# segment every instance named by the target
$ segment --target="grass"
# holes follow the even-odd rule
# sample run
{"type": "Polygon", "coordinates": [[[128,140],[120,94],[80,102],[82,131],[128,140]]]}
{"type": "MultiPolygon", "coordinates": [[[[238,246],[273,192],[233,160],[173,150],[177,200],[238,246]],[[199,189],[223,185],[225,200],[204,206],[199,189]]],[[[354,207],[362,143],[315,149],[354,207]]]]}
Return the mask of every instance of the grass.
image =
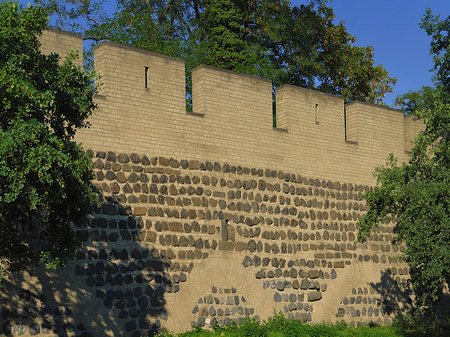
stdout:
{"type": "Polygon", "coordinates": [[[302,322],[290,320],[284,317],[282,313],[278,313],[262,323],[252,320],[245,321],[240,325],[233,324],[225,327],[216,327],[212,330],[205,330],[200,327],[196,327],[191,331],[178,334],[164,333],[157,336],[164,337],[327,337],[331,336],[344,337],[431,337],[445,337],[450,336],[450,318],[447,316],[425,316],[408,314],[397,319],[393,325],[389,326],[361,326],[357,328],[351,328],[344,323],[335,325],[323,323],[321,324],[306,324],[302,322]]]}
{"type": "Polygon", "coordinates": [[[361,326],[357,328],[350,328],[344,324],[338,324],[334,325],[328,324],[306,324],[299,321],[295,321],[287,319],[281,314],[276,314],[266,322],[260,323],[253,320],[248,320],[239,326],[235,324],[225,327],[217,327],[212,330],[206,330],[199,327],[196,327],[191,331],[178,334],[164,333],[158,336],[165,337],[259,337],[327,337],[332,336],[345,337],[349,336],[362,337],[376,337],[380,336],[393,337],[405,336],[397,326],[389,326],[385,327],[377,326],[373,327],[361,326]]]}
{"type": "MultiPolygon", "coordinates": [[[[430,337],[445,337],[450,336],[450,318],[446,317],[420,317],[418,318],[408,314],[396,320],[394,324],[390,326],[361,326],[357,328],[351,328],[344,323],[340,324],[308,324],[298,321],[290,320],[284,317],[282,313],[278,313],[262,323],[252,320],[246,320],[240,325],[233,324],[225,327],[216,327],[212,330],[207,330],[200,327],[194,327],[192,331],[175,334],[169,332],[158,334],[159,337],[335,337],[430,337]]],[[[93,337],[89,333],[84,333],[80,336],[89,337],[93,337]]],[[[6,337],[6,336],[0,333],[0,337],[6,337]]]]}

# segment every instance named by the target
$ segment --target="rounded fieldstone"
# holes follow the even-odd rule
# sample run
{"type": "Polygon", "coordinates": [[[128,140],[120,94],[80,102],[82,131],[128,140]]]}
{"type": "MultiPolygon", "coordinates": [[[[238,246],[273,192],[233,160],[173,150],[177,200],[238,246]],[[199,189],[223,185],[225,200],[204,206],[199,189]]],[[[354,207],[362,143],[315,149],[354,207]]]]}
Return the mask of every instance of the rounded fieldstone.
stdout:
{"type": "Polygon", "coordinates": [[[154,277],[155,282],[159,284],[160,283],[162,283],[162,275],[159,274],[155,274],[154,277]]]}
{"type": "Polygon", "coordinates": [[[153,288],[149,285],[148,285],[145,290],[144,293],[148,296],[152,296],[154,291],[153,292],[153,288]]]}
{"type": "Polygon", "coordinates": [[[153,297],[150,297],[150,302],[152,307],[162,307],[165,303],[165,302],[164,298],[155,296],[151,296],[153,297]]]}
{"type": "MultiPolygon", "coordinates": [[[[143,330],[148,330],[150,327],[150,321],[147,319],[142,317],[140,318],[139,319],[139,328],[143,330]]],[[[143,335],[138,335],[141,336],[143,335]]]]}
{"type": "MultiPolygon", "coordinates": [[[[116,160],[116,154],[113,152],[108,152],[106,156],[106,160],[111,162],[115,162],[116,160]]],[[[103,157],[98,157],[101,158],[103,157]]]]}
{"type": "Polygon", "coordinates": [[[105,176],[103,172],[101,171],[97,171],[96,174],[96,179],[99,181],[103,181],[103,180],[105,176]]]}
{"type": "Polygon", "coordinates": [[[124,294],[125,298],[129,299],[133,297],[133,293],[132,290],[128,289],[126,289],[124,294]]]}
{"type": "Polygon", "coordinates": [[[99,298],[104,299],[106,295],[104,291],[102,290],[98,290],[100,289],[96,290],[96,297],[99,298]]]}
{"type": "MultiPolygon", "coordinates": [[[[138,154],[134,153],[133,152],[130,156],[130,161],[131,159],[132,163],[137,164],[141,163],[141,158],[138,154]]],[[[148,158],[144,156],[147,160],[148,161],[148,158]]],[[[144,162],[143,164],[145,165],[144,162]]]]}
{"type": "Polygon", "coordinates": [[[111,193],[116,194],[118,194],[120,191],[120,187],[118,183],[116,182],[114,182],[110,184],[110,187],[111,193]]]}
{"type": "MultiPolygon", "coordinates": [[[[128,298],[126,302],[126,304],[128,308],[133,307],[137,306],[136,305],[136,301],[132,298],[128,298]]],[[[131,316],[131,313],[130,314],[131,316]]]]}
{"type": "Polygon", "coordinates": [[[307,297],[309,302],[317,301],[321,299],[322,297],[322,293],[319,291],[314,291],[309,293],[308,293],[307,297]]]}
{"type": "Polygon", "coordinates": [[[118,301],[114,304],[114,306],[115,308],[120,309],[124,309],[125,307],[125,302],[124,300],[120,300],[118,301]]]}
{"type": "Polygon", "coordinates": [[[137,325],[136,321],[132,320],[134,321],[129,321],[125,324],[125,328],[127,332],[130,332],[136,330],[137,326],[137,325]]]}
{"type": "Polygon", "coordinates": [[[103,275],[97,275],[95,279],[95,285],[97,286],[101,286],[105,285],[105,281],[103,277],[101,276],[103,275]]]}
{"type": "Polygon", "coordinates": [[[297,278],[297,270],[295,268],[291,268],[289,272],[290,277],[293,278],[297,278]]]}
{"type": "Polygon", "coordinates": [[[158,286],[155,290],[154,295],[157,296],[163,296],[165,292],[164,287],[162,286],[158,286]]]}
{"type": "Polygon", "coordinates": [[[119,163],[128,163],[130,160],[129,156],[126,154],[121,153],[121,154],[118,155],[117,159],[119,163]]]}
{"type": "Polygon", "coordinates": [[[284,289],[284,282],[280,281],[279,280],[276,284],[276,286],[279,291],[283,291],[284,289]]]}
{"type": "Polygon", "coordinates": [[[127,181],[130,183],[137,183],[139,181],[140,177],[139,175],[138,175],[134,172],[133,172],[128,176],[127,181]]]}
{"type": "Polygon", "coordinates": [[[106,264],[105,269],[108,274],[113,274],[117,273],[117,268],[118,270],[117,264],[116,264],[112,262],[108,261],[106,264]]]}
{"type": "Polygon", "coordinates": [[[143,292],[141,287],[135,287],[133,290],[133,296],[135,297],[139,297],[141,296],[143,292]]]}
{"type": "Polygon", "coordinates": [[[337,276],[337,274],[335,270],[333,269],[331,272],[331,279],[335,279],[337,276]]]}
{"type": "Polygon", "coordinates": [[[120,164],[116,163],[112,163],[111,162],[110,167],[114,172],[117,172],[121,170],[122,168],[120,164]]]}
{"type": "Polygon", "coordinates": [[[104,306],[108,308],[109,309],[111,309],[113,306],[113,301],[108,299],[105,299],[103,302],[104,306]]]}
{"type": "Polygon", "coordinates": [[[13,328],[13,333],[18,335],[19,336],[20,336],[26,333],[27,329],[24,325],[19,323],[20,324],[15,324],[13,328]]]}
{"type": "Polygon", "coordinates": [[[300,289],[304,290],[308,289],[309,285],[309,280],[305,279],[303,279],[300,284],[300,289]]]}
{"type": "Polygon", "coordinates": [[[110,181],[116,180],[117,178],[116,174],[112,171],[107,171],[105,175],[105,178],[110,181]]]}
{"type": "Polygon", "coordinates": [[[296,302],[297,300],[297,295],[292,293],[292,294],[289,295],[289,298],[290,302],[296,302]]]}
{"type": "Polygon", "coordinates": [[[250,240],[248,243],[247,247],[250,252],[254,252],[256,250],[257,246],[256,242],[254,240],[250,240]]]}
{"type": "Polygon", "coordinates": [[[130,232],[126,230],[122,230],[121,232],[120,230],[120,234],[123,240],[131,240],[131,236],[130,232]]]}
{"type": "Polygon", "coordinates": [[[280,302],[282,301],[282,297],[281,294],[280,294],[276,292],[274,295],[274,302],[280,302]]]}
{"type": "Polygon", "coordinates": [[[134,308],[130,308],[128,312],[129,316],[132,317],[137,317],[139,316],[139,312],[136,308],[132,307],[134,308]]]}
{"type": "Polygon", "coordinates": [[[109,241],[112,242],[117,242],[119,238],[119,234],[116,232],[111,232],[108,236],[109,241]]]}
{"type": "Polygon", "coordinates": [[[255,273],[255,277],[258,279],[260,279],[264,277],[264,272],[263,270],[259,270],[259,271],[255,273]]]}
{"type": "Polygon", "coordinates": [[[119,274],[114,277],[114,282],[115,284],[121,286],[119,285],[123,285],[124,282],[123,277],[121,274],[119,274]]]}
{"type": "Polygon", "coordinates": [[[315,289],[317,288],[315,282],[311,280],[312,281],[309,281],[308,289],[315,289]]]}
{"type": "Polygon", "coordinates": [[[106,293],[106,299],[110,299],[111,300],[113,299],[115,294],[114,290],[107,290],[106,293]]]}
{"type": "Polygon", "coordinates": [[[170,158],[169,163],[168,163],[170,167],[174,168],[178,168],[180,165],[180,164],[176,159],[172,158],[170,158]]]}
{"type": "Polygon", "coordinates": [[[147,307],[149,302],[147,298],[148,297],[142,296],[138,299],[138,303],[139,307],[144,308],[146,308],[147,307]]]}
{"type": "Polygon", "coordinates": [[[252,259],[248,256],[245,256],[243,262],[241,263],[245,266],[243,267],[248,267],[252,265],[253,263],[252,259]]]}

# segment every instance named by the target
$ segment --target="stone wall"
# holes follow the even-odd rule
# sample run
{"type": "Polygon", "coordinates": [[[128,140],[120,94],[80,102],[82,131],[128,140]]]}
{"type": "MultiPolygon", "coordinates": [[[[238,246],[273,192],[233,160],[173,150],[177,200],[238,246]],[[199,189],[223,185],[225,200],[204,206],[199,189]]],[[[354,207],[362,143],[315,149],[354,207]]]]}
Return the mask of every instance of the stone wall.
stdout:
{"type": "MultiPolygon", "coordinates": [[[[192,323],[207,326],[228,324],[246,317],[265,319],[279,309],[289,317],[305,321],[348,321],[351,325],[373,322],[380,324],[390,321],[389,314],[402,308],[409,299],[398,293],[400,301],[388,302],[382,291],[398,290],[397,282],[405,281],[409,268],[396,260],[400,247],[390,245],[392,234],[390,226],[379,227],[365,245],[357,245],[355,224],[364,212],[363,193],[370,187],[348,183],[308,178],[297,174],[251,167],[233,166],[225,163],[123,154],[96,152],[93,158],[96,178],[93,183],[104,192],[104,202],[86,222],[85,227],[75,229],[86,245],[76,253],[75,260],[66,273],[72,272],[74,290],[85,295],[82,303],[62,301],[74,313],[80,312],[80,305],[87,316],[68,317],[67,322],[51,315],[46,320],[54,325],[61,321],[77,327],[80,323],[96,336],[104,334],[95,326],[108,315],[115,323],[112,335],[118,335],[123,330],[142,333],[161,326],[177,331],[189,329],[192,323]]],[[[45,316],[48,307],[55,311],[60,302],[34,306],[38,316],[45,316]]],[[[51,287],[31,294],[49,296],[55,289],[51,287]]],[[[27,324],[30,320],[20,318],[13,321],[27,324]]],[[[24,316],[20,311],[7,317],[24,316]]],[[[30,296],[18,293],[18,299],[30,296]]]]}
{"type": "MultiPolygon", "coordinates": [[[[373,187],[372,171],[391,151],[405,161],[410,141],[421,126],[404,117],[399,111],[358,102],[344,106],[342,98],[291,86],[280,87],[277,92],[278,128],[271,128],[271,81],[204,66],[193,71],[194,113],[185,112],[184,63],[180,60],[104,42],[95,49],[95,66],[103,75],[104,89],[97,99],[99,110],[91,120],[93,128],[79,132],[78,139],[93,157],[95,176],[93,184],[103,191],[103,201],[92,213],[82,228],[74,228],[84,244],[67,268],[56,272],[37,269],[10,276],[0,294],[0,331],[14,335],[50,335],[73,336],[88,332],[93,336],[148,336],[162,329],[181,331],[189,329],[192,324],[207,326],[229,324],[247,317],[263,320],[281,310],[287,317],[308,322],[334,322],[345,320],[352,326],[371,323],[384,324],[411,305],[411,298],[400,290],[400,284],[408,279],[408,267],[397,259],[404,247],[392,245],[392,225],[386,224],[374,230],[366,244],[355,244],[356,224],[365,212],[363,193],[373,187]]],[[[44,35],[42,42],[60,41],[74,36],[52,30],[44,35]]],[[[56,49],[64,55],[67,49],[56,49]]]]}

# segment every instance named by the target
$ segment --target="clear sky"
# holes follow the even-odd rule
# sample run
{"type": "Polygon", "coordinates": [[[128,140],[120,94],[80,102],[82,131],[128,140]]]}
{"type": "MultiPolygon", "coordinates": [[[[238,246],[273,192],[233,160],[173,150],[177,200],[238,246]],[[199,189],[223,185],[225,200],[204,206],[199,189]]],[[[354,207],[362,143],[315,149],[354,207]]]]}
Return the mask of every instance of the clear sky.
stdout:
{"type": "MultiPolygon", "coordinates": [[[[431,8],[435,14],[440,14],[441,18],[447,18],[450,14],[450,0],[332,0],[330,4],[336,14],[336,23],[343,21],[349,33],[357,37],[357,45],[374,47],[375,60],[377,64],[382,64],[388,71],[391,76],[398,79],[393,94],[387,94],[384,103],[391,105],[397,95],[413,90],[419,89],[423,85],[432,85],[432,73],[428,70],[433,67],[432,58],[429,54],[430,39],[425,32],[418,26],[427,8],[431,8]]],[[[301,0],[290,0],[296,6],[306,2],[301,0]]]]}
{"type": "MultiPolygon", "coordinates": [[[[435,14],[440,14],[443,19],[450,15],[450,0],[332,0],[329,2],[336,15],[336,23],[343,21],[349,33],[357,37],[357,45],[374,47],[375,60],[377,64],[382,64],[388,71],[391,76],[398,79],[392,94],[387,94],[384,103],[391,105],[397,95],[413,90],[417,90],[423,85],[431,85],[432,73],[428,71],[433,65],[432,58],[429,54],[429,47],[430,39],[424,31],[419,27],[419,23],[424,15],[426,8],[431,8],[435,14]]],[[[306,0],[290,0],[294,6],[309,2],[306,0]]],[[[109,0],[109,4],[112,8],[115,1],[109,0]]],[[[19,0],[23,4],[27,4],[28,0],[19,0]]]]}

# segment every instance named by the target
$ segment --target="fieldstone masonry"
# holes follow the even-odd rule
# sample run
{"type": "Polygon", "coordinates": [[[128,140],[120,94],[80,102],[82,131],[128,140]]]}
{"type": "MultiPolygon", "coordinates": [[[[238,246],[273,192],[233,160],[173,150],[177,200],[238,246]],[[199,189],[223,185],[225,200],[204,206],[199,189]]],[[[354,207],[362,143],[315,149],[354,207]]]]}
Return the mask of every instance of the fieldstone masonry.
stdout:
{"type": "MultiPolygon", "coordinates": [[[[278,109],[285,128],[271,129],[271,112],[260,120],[261,111],[272,105],[269,81],[206,67],[198,69],[194,75],[194,113],[178,112],[184,93],[175,77],[184,78],[184,68],[178,60],[107,43],[96,48],[96,66],[104,70],[105,89],[98,99],[100,110],[92,119],[92,129],[81,132],[79,139],[92,157],[95,176],[92,184],[103,193],[102,204],[94,208],[82,228],[73,228],[84,243],[67,269],[59,271],[32,270],[6,278],[6,287],[0,291],[0,333],[16,336],[79,336],[88,333],[94,336],[146,336],[162,330],[183,331],[194,325],[209,327],[239,322],[246,317],[262,321],[280,310],[289,318],[306,322],[337,321],[345,320],[353,326],[372,323],[387,324],[397,313],[409,308],[412,300],[401,284],[407,284],[409,267],[398,259],[404,247],[391,244],[393,236],[391,223],[375,229],[366,244],[355,244],[357,222],[365,212],[364,193],[372,188],[374,182],[368,174],[376,164],[381,164],[391,147],[382,148],[385,130],[375,135],[364,150],[364,136],[355,125],[362,122],[357,117],[360,110],[365,108],[392,123],[386,112],[400,118],[397,111],[359,103],[340,108],[338,98],[289,86],[283,89],[279,104],[288,108],[278,109]],[[323,98],[327,109],[320,115],[322,126],[330,132],[302,142],[290,127],[302,113],[289,97],[300,92],[307,103],[309,96],[323,98]],[[119,68],[115,79],[108,65],[136,54],[148,58],[155,76],[150,78],[150,88],[142,88],[143,94],[153,91],[147,101],[126,86],[133,82],[135,74],[123,76],[119,68]],[[337,127],[327,123],[345,116],[351,119],[353,139],[346,142],[344,131],[340,137],[341,143],[327,148],[327,144],[336,142],[337,127]],[[247,84],[256,91],[269,89],[269,98],[249,97],[247,101],[236,102],[232,86],[242,90],[247,84]],[[220,97],[214,102],[205,96],[219,90],[226,92],[230,110],[238,108],[239,116],[234,122],[222,110],[220,97]],[[255,123],[243,125],[247,132],[242,136],[242,123],[255,118],[255,123]],[[284,146],[281,154],[277,151],[279,144],[272,144],[275,139],[284,146]],[[116,111],[122,111],[127,120],[122,120],[116,111]],[[102,54],[112,50],[111,59],[102,54]],[[326,111],[337,112],[328,117],[326,111]]],[[[421,127],[408,119],[388,143],[401,142],[401,147],[392,149],[404,160],[411,138],[421,127]]],[[[47,31],[43,38],[46,48],[64,54],[69,49],[59,43],[67,34],[59,31],[47,31]]]]}

